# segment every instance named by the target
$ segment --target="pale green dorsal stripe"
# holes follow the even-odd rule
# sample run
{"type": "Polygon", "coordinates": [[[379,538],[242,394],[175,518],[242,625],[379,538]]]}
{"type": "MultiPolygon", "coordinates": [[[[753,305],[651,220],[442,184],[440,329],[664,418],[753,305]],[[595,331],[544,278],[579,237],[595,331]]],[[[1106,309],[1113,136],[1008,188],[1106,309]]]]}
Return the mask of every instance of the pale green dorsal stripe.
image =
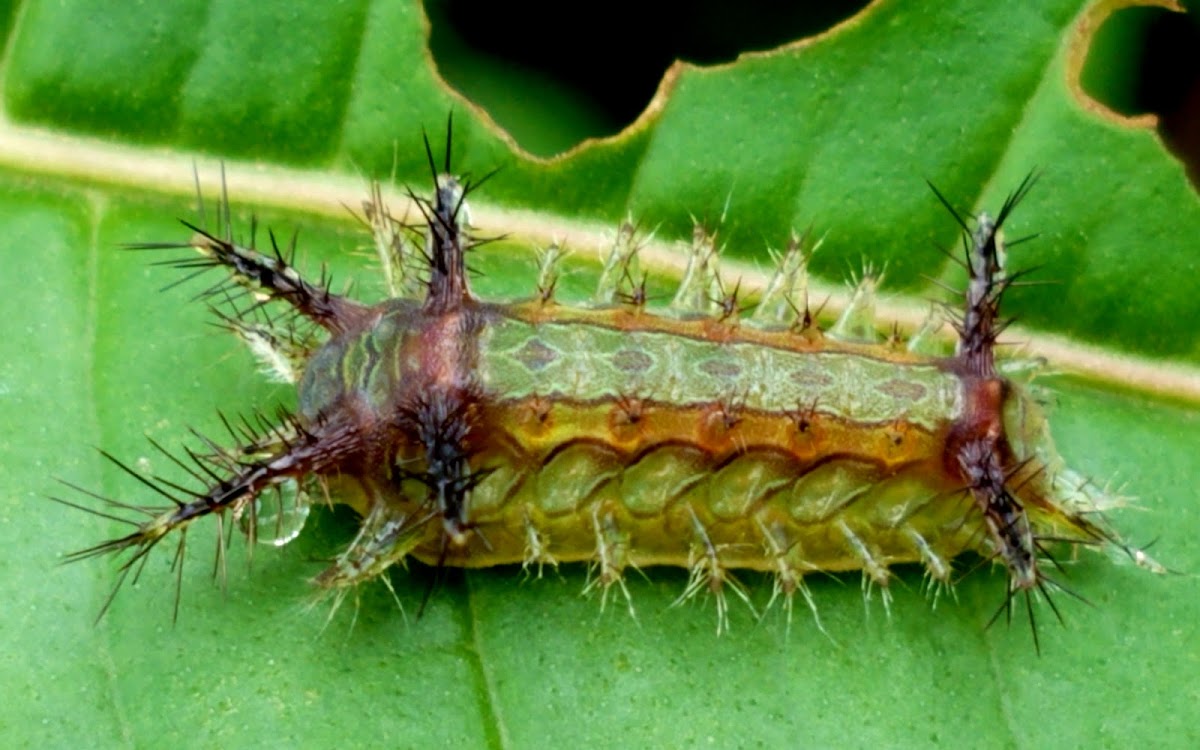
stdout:
{"type": "Polygon", "coordinates": [[[882,423],[903,419],[931,430],[962,414],[961,386],[955,377],[930,364],[898,364],[847,353],[798,353],[745,342],[713,343],[661,332],[627,332],[581,323],[532,323],[502,318],[487,327],[480,340],[479,382],[487,391],[502,399],[519,399],[537,395],[587,401],[632,396],[683,405],[703,404],[722,399],[756,411],[791,412],[816,405],[817,411],[857,422],[882,423]]]}

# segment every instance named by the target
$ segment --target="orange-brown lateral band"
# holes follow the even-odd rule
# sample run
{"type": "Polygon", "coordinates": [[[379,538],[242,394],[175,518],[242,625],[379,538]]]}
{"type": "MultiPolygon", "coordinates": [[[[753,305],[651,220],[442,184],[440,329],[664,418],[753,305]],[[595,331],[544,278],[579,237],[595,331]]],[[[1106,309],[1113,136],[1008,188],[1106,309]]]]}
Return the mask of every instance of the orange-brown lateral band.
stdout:
{"type": "Polygon", "coordinates": [[[623,331],[643,331],[669,334],[696,340],[717,343],[733,342],[750,343],[787,351],[804,352],[844,352],[896,363],[929,363],[929,357],[910,352],[902,347],[888,347],[872,344],[846,342],[824,337],[815,329],[801,331],[764,329],[709,317],[682,318],[659,315],[630,307],[592,309],[561,306],[539,302],[526,302],[503,307],[505,316],[531,324],[548,323],[579,323],[623,331]]]}
{"type": "Polygon", "coordinates": [[[834,457],[849,457],[878,464],[881,472],[887,474],[916,461],[940,459],[944,434],[936,434],[902,421],[888,424],[856,424],[805,407],[779,414],[732,409],[720,405],[680,406],[646,400],[581,403],[538,398],[488,405],[483,416],[481,431],[492,439],[499,433],[521,454],[535,460],[578,438],[602,442],[621,454],[636,455],[665,443],[688,443],[712,458],[717,465],[733,456],[751,450],[770,450],[801,466],[834,457]]]}

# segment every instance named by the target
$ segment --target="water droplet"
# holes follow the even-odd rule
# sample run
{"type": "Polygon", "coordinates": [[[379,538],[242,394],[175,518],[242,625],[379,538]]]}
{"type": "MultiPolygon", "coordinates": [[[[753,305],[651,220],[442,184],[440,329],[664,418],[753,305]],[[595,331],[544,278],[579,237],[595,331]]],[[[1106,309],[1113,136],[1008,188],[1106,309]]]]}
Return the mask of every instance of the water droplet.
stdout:
{"type": "Polygon", "coordinates": [[[238,522],[242,532],[262,544],[278,547],[286,545],[299,535],[305,524],[310,511],[311,500],[308,494],[295,479],[290,479],[257,497],[252,510],[248,508],[239,514],[238,522]]]}

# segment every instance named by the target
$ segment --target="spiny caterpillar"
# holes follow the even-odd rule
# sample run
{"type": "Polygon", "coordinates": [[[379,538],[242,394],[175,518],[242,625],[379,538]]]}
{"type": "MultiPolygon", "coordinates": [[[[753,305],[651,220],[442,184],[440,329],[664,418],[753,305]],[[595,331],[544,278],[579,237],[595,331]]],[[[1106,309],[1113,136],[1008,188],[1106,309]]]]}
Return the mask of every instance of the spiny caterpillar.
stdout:
{"type": "Polygon", "coordinates": [[[717,602],[718,632],[726,628],[726,591],[751,602],[731,570],[749,569],[773,574],[773,595],[790,605],[796,592],[817,613],[805,576],[818,571],[862,571],[864,589],[880,588],[886,604],[891,565],[916,562],[936,589],[953,584],[955,559],[968,552],[998,563],[1007,571],[1006,596],[993,621],[1021,595],[1033,626],[1032,594],[1040,592],[1058,617],[1052,590],[1068,591],[1052,574],[1051,545],[1063,543],[1126,553],[1143,567],[1163,571],[1145,552],[1125,546],[1102,518],[1119,501],[1066,467],[1052,445],[1040,408],[1023,383],[1005,377],[994,358],[1001,299],[1019,275],[1006,273],[1001,228],[1035,181],[1030,175],[1007,199],[996,216],[966,220],[935,190],[962,230],[967,283],[961,310],[947,312],[959,337],[953,356],[939,356],[928,341],[941,323],[936,315],[904,345],[894,335],[881,344],[873,320],[875,278],[867,274],[835,326],[822,332],[808,307],[806,262],[813,243],[794,237],[751,313],[719,276],[715,239],[697,226],[683,280],[666,309],[650,310],[631,226],[621,228],[591,304],[569,307],[555,301],[557,247],[542,254],[536,295],[528,301],[501,303],[477,300],[468,283],[466,254],[476,243],[467,219],[466,197],[483,182],[451,176],[449,127],[443,171],[424,140],[435,189],[431,199],[408,193],[424,221],[413,227],[390,216],[377,188],[364,206],[392,298],[369,306],[301,276],[272,234],[270,253],[235,243],[224,196],[216,231],[188,223],[192,239],[131,247],[198,251],[177,266],[228,274],[203,295],[221,301],[220,322],[244,341],[276,377],[298,388],[297,413],[226,424],[237,443],[232,448],[204,438],[203,452],[185,449],[186,460],[154,445],[197,482],[194,488],[140,473],[109,454],[104,455],[170,504],[151,508],[81,490],[105,507],[61,501],[133,527],[129,533],[68,556],[71,561],[111,553],[125,556],[102,616],[122,583],[165,538],[178,539],[177,564],[191,523],[208,516],[241,524],[249,538],[284,544],[298,533],[314,496],[349,505],[362,517],[357,536],[313,582],[340,603],[348,592],[410,558],[432,566],[554,565],[580,561],[590,566],[589,588],[628,595],[622,575],[628,567],[680,566],[690,573],[682,599],[709,591],[717,602]]]}

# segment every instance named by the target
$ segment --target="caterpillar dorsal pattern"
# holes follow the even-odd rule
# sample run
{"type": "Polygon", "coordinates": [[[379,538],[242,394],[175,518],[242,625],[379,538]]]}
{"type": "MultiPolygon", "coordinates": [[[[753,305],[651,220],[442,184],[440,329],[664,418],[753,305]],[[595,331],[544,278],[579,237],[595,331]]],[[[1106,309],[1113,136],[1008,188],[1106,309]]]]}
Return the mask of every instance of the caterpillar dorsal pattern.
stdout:
{"type": "Polygon", "coordinates": [[[630,597],[622,579],[628,567],[681,566],[691,573],[683,597],[709,591],[717,601],[718,631],[726,628],[726,592],[750,600],[732,571],[747,568],[774,575],[774,595],[790,605],[796,592],[817,613],[804,577],[816,571],[861,571],[865,587],[886,591],[894,564],[918,563],[937,586],[952,585],[955,559],[968,552],[1001,564],[1008,575],[1001,615],[1022,595],[1033,623],[1032,595],[1064,591],[1050,552],[1063,543],[1126,553],[1146,569],[1164,570],[1142,551],[1126,546],[1103,518],[1118,501],[1068,468],[1054,449],[1040,408],[1023,383],[1005,376],[994,358],[1003,295],[1017,276],[1006,271],[1001,228],[1035,181],[1025,179],[995,214],[966,219],[938,194],[962,229],[967,286],[959,309],[947,312],[959,338],[951,357],[925,350],[932,323],[905,343],[877,335],[873,318],[875,279],[867,273],[835,326],[822,332],[806,302],[807,240],[794,237],[759,300],[749,312],[720,275],[715,238],[697,226],[684,279],[667,307],[649,307],[632,227],[621,227],[591,304],[566,307],[555,300],[559,248],[543,253],[535,296],[513,303],[482,301],[470,289],[465,259],[474,242],[465,200],[480,183],[451,175],[449,128],[444,166],[439,171],[427,138],[425,146],[435,187],[431,198],[410,193],[423,222],[409,227],[389,215],[376,189],[364,210],[392,297],[375,305],[357,302],[301,275],[273,238],[268,253],[234,241],[225,202],[217,230],[192,224],[188,241],[135,245],[140,249],[194,251],[179,266],[220,269],[228,277],[208,294],[225,301],[220,322],[245,342],[276,378],[297,385],[297,413],[230,426],[234,446],[205,440],[204,450],[176,459],[199,483],[194,488],[147,476],[111,458],[169,504],[160,508],[85,492],[104,506],[61,501],[130,525],[130,532],[69,556],[75,560],[110,553],[123,556],[114,592],[162,541],[183,540],[192,523],[211,516],[241,523],[249,537],[284,543],[298,532],[313,495],[350,505],[362,517],[358,535],[313,582],[340,602],[346,593],[410,558],[435,566],[545,565],[579,561],[590,566],[589,587],[630,597]],[[264,304],[286,309],[287,315],[264,314],[264,304]]]}

